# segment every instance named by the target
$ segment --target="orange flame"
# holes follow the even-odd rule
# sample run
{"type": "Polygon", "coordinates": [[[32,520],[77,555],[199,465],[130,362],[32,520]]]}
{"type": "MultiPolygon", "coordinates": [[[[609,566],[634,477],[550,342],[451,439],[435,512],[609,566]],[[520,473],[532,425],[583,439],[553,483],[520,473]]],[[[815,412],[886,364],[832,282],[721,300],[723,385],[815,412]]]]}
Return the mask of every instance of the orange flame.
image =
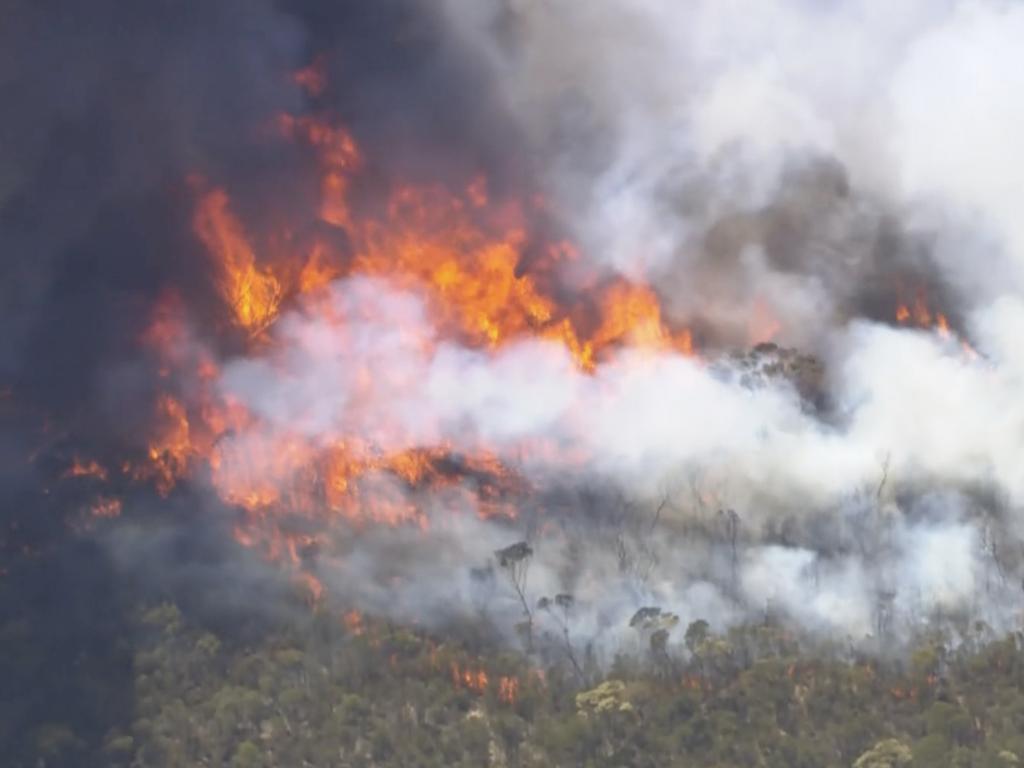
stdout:
{"type": "Polygon", "coordinates": [[[517,702],[519,694],[519,680],[515,677],[501,676],[499,680],[498,697],[501,702],[509,705],[513,705],[517,702]]]}
{"type": "Polygon", "coordinates": [[[458,664],[453,662],[451,666],[453,680],[455,687],[463,687],[477,694],[482,694],[487,690],[489,681],[488,675],[482,668],[474,670],[470,668],[460,668],[458,664]]]}
{"type": "Polygon", "coordinates": [[[365,628],[362,614],[356,610],[351,610],[343,615],[343,624],[350,633],[357,636],[361,635],[365,632],[365,628]]]}
{"type": "Polygon", "coordinates": [[[932,330],[944,340],[958,339],[965,357],[969,360],[974,360],[978,357],[977,353],[967,340],[960,338],[952,328],[948,317],[940,312],[934,312],[930,309],[924,292],[919,292],[912,304],[901,303],[896,309],[895,318],[898,324],[904,326],[911,326],[927,330],[932,330]]]}
{"type": "Polygon", "coordinates": [[[163,496],[167,496],[176,484],[178,479],[186,474],[193,452],[190,436],[190,426],[185,408],[180,401],[169,395],[162,395],[158,398],[157,407],[159,422],[158,433],[149,446],[148,453],[149,463],[137,467],[134,474],[139,479],[152,480],[158,493],[163,496]]]}
{"type": "Polygon", "coordinates": [[[281,283],[267,270],[257,267],[254,252],[244,233],[240,224],[228,210],[228,196],[223,189],[212,189],[202,196],[193,221],[196,234],[218,261],[221,269],[220,289],[225,301],[233,312],[235,323],[255,335],[267,327],[276,316],[282,297],[281,283]]]}
{"type": "Polygon", "coordinates": [[[323,597],[324,587],[321,581],[314,575],[306,571],[300,571],[297,576],[298,581],[308,592],[310,599],[313,604],[319,603],[323,597]]]}
{"type": "Polygon", "coordinates": [[[112,518],[117,517],[121,514],[122,508],[122,503],[120,499],[111,497],[100,497],[90,506],[90,513],[93,517],[100,518],[112,518]]]}
{"type": "Polygon", "coordinates": [[[348,196],[351,174],[362,165],[362,159],[354,140],[347,131],[333,127],[326,123],[309,117],[295,117],[286,114],[279,117],[280,130],[287,139],[300,137],[319,150],[324,167],[321,188],[322,199],[320,209],[320,216],[324,221],[339,227],[351,227],[353,222],[349,211],[348,196]]]}
{"type": "Polygon", "coordinates": [[[772,341],[779,335],[783,328],[782,324],[771,306],[763,299],[759,297],[753,303],[752,311],[747,330],[748,342],[751,346],[772,341]]]}
{"type": "Polygon", "coordinates": [[[901,303],[897,308],[895,318],[899,325],[911,325],[924,329],[935,327],[940,334],[947,335],[949,331],[949,324],[947,318],[941,313],[934,313],[929,307],[926,294],[922,291],[918,291],[912,304],[901,303]]]}
{"type": "Polygon", "coordinates": [[[292,74],[292,81],[303,89],[309,96],[314,97],[321,96],[327,86],[327,80],[325,68],[326,62],[323,56],[319,56],[308,66],[298,70],[292,74]]]}
{"type": "Polygon", "coordinates": [[[683,675],[682,682],[683,687],[690,690],[699,691],[703,690],[704,684],[701,678],[693,675],[683,675]]]}
{"type": "Polygon", "coordinates": [[[104,467],[94,460],[88,460],[84,461],[75,457],[71,466],[62,473],[61,477],[65,478],[92,477],[102,481],[106,481],[108,477],[108,472],[104,467]]]}

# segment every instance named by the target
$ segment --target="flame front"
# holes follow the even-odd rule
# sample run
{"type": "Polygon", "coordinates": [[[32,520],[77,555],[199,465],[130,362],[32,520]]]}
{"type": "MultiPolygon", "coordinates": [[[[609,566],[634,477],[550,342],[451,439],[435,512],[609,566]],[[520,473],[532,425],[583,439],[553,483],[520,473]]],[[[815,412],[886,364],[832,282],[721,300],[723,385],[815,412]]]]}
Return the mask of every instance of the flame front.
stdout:
{"type": "Polygon", "coordinates": [[[923,291],[918,291],[912,303],[900,303],[896,310],[895,319],[899,325],[912,326],[923,329],[934,329],[941,335],[948,338],[950,334],[950,325],[946,316],[940,312],[933,312],[929,307],[927,298],[923,291]]]}
{"type": "Polygon", "coordinates": [[[923,290],[916,291],[914,300],[909,303],[901,302],[897,307],[895,313],[895,319],[898,325],[917,329],[932,331],[945,340],[954,340],[958,342],[964,357],[969,360],[974,360],[978,359],[978,353],[962,334],[953,329],[947,316],[941,312],[930,310],[927,294],[923,290]]]}
{"type": "MultiPolygon", "coordinates": [[[[578,262],[578,249],[564,240],[546,242],[531,232],[531,222],[543,216],[543,201],[535,196],[494,200],[483,175],[454,191],[441,185],[394,184],[381,205],[358,206],[352,196],[368,165],[355,141],[345,129],[315,117],[282,115],[275,126],[280,139],[305,147],[320,159],[318,231],[299,237],[296,227],[254,237],[236,213],[228,191],[196,174],[188,180],[195,197],[193,231],[213,262],[216,285],[229,325],[240,330],[252,352],[274,359],[274,327],[285,309],[298,307],[347,345],[366,308],[341,311],[331,297],[332,285],[359,277],[382,280],[397,290],[421,297],[435,332],[469,348],[495,352],[518,339],[537,338],[562,347],[582,374],[589,374],[621,347],[694,354],[691,331],[666,323],[657,295],[648,286],[616,278],[594,279],[589,298],[566,305],[554,300],[553,279],[560,266],[578,262]]],[[[224,393],[217,357],[191,336],[182,299],[168,295],[156,305],[142,343],[153,351],[169,390],[156,398],[154,428],[143,459],[125,462],[125,472],[167,496],[181,478],[204,474],[223,501],[246,512],[234,530],[238,542],[295,565],[306,591],[318,601],[323,585],[306,570],[303,553],[316,546],[334,519],[352,526],[382,525],[428,527],[429,517],[404,490],[425,487],[446,492],[454,504],[461,497],[482,516],[516,516],[515,495],[526,486],[501,456],[483,441],[451,462],[452,447],[440,436],[433,442],[404,434],[399,424],[377,419],[369,433],[340,430],[327,438],[269,424],[224,393]],[[310,520],[299,535],[281,522],[285,517],[310,520]],[[475,479],[470,489],[463,480],[468,475],[475,479]]],[[[349,348],[336,351],[354,366],[347,410],[357,417],[383,385],[394,390],[397,398],[421,385],[397,371],[362,367],[360,355],[349,348]]],[[[411,353],[431,355],[439,341],[429,328],[397,323],[401,341],[411,353]]],[[[322,71],[316,64],[294,77],[313,97],[323,88],[322,71]]],[[[520,448],[525,452],[554,452],[556,447],[533,443],[520,448]]]]}

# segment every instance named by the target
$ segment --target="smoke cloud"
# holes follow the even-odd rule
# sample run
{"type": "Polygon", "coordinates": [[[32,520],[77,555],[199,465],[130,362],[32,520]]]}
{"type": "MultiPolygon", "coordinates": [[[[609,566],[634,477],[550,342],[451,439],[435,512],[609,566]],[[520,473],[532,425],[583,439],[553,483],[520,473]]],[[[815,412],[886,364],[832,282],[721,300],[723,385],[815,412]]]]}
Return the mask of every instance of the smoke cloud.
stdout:
{"type": "MultiPolygon", "coordinates": [[[[375,10],[296,0],[139,11],[94,7],[53,27],[46,4],[16,4],[5,45],[13,71],[35,71],[32,82],[1,81],[3,103],[23,105],[1,129],[7,162],[0,164],[0,245],[6,254],[0,374],[20,413],[17,434],[0,441],[5,456],[44,456],[2,480],[14,497],[64,523],[41,487],[78,452],[112,456],[124,444],[145,454],[156,394],[169,379],[187,396],[202,387],[247,414],[208,442],[216,459],[181,483],[214,524],[187,517],[195,538],[223,537],[253,484],[282,507],[325,457],[354,447],[368,466],[345,487],[359,512],[320,499],[328,533],[313,542],[308,515],[281,514],[302,546],[291,558],[323,583],[331,601],[430,626],[483,615],[506,635],[542,595],[574,594],[573,635],[609,653],[636,641],[629,617],[649,605],[721,628],[770,612],[819,637],[868,645],[910,637],[928,623],[976,617],[999,629],[1017,627],[1022,606],[1024,363],[1024,230],[1014,207],[1024,191],[1023,8],[996,0],[889,3],[873,0],[736,2],[651,0],[581,4],[515,0],[375,3],[375,10]],[[352,184],[353,216],[385,210],[382,191],[394,180],[462,189],[483,175],[494,206],[528,189],[544,201],[526,217],[540,235],[573,242],[580,255],[543,274],[527,237],[515,274],[535,274],[565,306],[586,306],[600,287],[619,278],[651,286],[669,326],[693,330],[699,353],[627,340],[586,368],[557,337],[523,333],[492,347],[454,331],[423,284],[379,272],[334,274],[316,297],[283,294],[281,313],[262,333],[227,332],[215,271],[192,227],[194,182],[231,189],[231,206],[258,247],[254,275],[286,244],[321,238],[351,255],[359,246],[352,226],[319,215],[317,158],[309,146],[268,139],[281,115],[328,116],[349,131],[372,169],[352,184]],[[183,295],[188,329],[177,350],[195,371],[168,375],[139,342],[159,300],[183,295]],[[401,480],[379,458],[410,452],[430,456],[442,483],[401,480]],[[533,551],[521,596],[493,553],[522,539],[533,551]],[[315,65],[327,85],[304,89],[290,74],[315,65]]],[[[126,496],[125,515],[100,533],[120,570],[180,575],[166,531],[146,532],[168,502],[151,495],[126,496]]],[[[261,563],[216,547],[224,578],[263,590],[261,563]]]]}

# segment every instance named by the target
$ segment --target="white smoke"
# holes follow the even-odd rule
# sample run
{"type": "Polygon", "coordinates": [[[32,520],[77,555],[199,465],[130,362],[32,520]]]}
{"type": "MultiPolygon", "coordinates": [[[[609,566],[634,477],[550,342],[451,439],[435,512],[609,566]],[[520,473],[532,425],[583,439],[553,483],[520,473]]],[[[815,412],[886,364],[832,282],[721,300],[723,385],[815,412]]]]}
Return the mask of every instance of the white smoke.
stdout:
{"type": "Polygon", "coordinates": [[[833,270],[866,259],[854,241],[864,224],[854,205],[845,218],[818,222],[823,236],[839,225],[843,243],[813,251],[814,270],[786,270],[767,277],[757,260],[729,267],[725,284],[706,292],[708,228],[737,212],[756,212],[777,201],[790,169],[824,157],[837,162],[863,202],[882,202],[906,220],[934,230],[933,258],[969,302],[1020,289],[1022,232],[1015,208],[1024,175],[1020,138],[1024,115],[1018,99],[1023,69],[1019,44],[1024,8],[1001,0],[916,0],[895,5],[879,0],[733,2],[654,0],[576,4],[526,0],[519,2],[447,0],[447,17],[494,63],[509,101],[541,149],[550,189],[589,256],[627,274],[655,278],[686,275],[672,284],[676,307],[684,316],[729,298],[734,314],[748,319],[757,300],[770,302],[794,340],[831,313],[830,303],[858,274],[843,273],[824,293],[810,275],[828,280],[833,270]],[[965,227],[975,233],[967,240],[976,248],[986,241],[984,271],[964,249],[965,227]],[[776,287],[765,297],[766,282],[776,287]]]}
{"type": "MultiPolygon", "coordinates": [[[[581,603],[580,631],[621,633],[638,605],[657,600],[689,616],[688,595],[701,584],[705,603],[719,606],[713,619],[720,622],[774,604],[813,628],[856,637],[871,634],[878,590],[916,596],[906,610],[924,612],[974,601],[984,558],[978,529],[987,519],[964,498],[948,500],[942,521],[887,496],[873,516],[854,519],[864,494],[887,482],[900,489],[993,487],[1015,507],[1024,493],[1016,463],[1024,442],[1015,349],[1008,342],[1008,318],[1024,318],[1024,305],[999,305],[991,334],[978,331],[991,357],[968,357],[956,342],[933,333],[858,323],[838,333],[831,363],[839,423],[826,424],[806,409],[785,379],[753,387],[698,359],[628,349],[590,374],[580,371],[560,345],[530,340],[486,352],[439,341],[421,299],[382,280],[357,278],[333,284],[330,311],[292,312],[278,324],[271,358],[239,360],[224,367],[223,393],[260,416],[256,425],[222,439],[229,477],[231,456],[244,456],[246,471],[287,486],[293,478],[280,475],[278,454],[257,448],[295,433],[326,447],[344,436],[387,453],[444,444],[457,453],[488,449],[540,487],[601,484],[636,502],[611,532],[589,528],[585,504],[552,514],[555,528],[537,535],[532,587],[537,595],[573,591],[581,603]],[[730,575],[723,538],[693,542],[683,532],[687,522],[716,519],[705,503],[741,511],[739,571],[730,575]],[[631,536],[646,525],[661,497],[672,502],[658,529],[634,539],[635,557],[650,557],[654,565],[642,579],[617,561],[609,535],[631,536]],[[772,543],[769,530],[796,519],[798,544],[772,543]],[[577,563],[564,561],[574,545],[587,553],[577,563]],[[824,536],[812,532],[814,525],[834,530],[824,536]],[[861,552],[832,552],[861,545],[861,552]]],[[[399,481],[378,478],[430,516],[430,531],[382,528],[366,535],[340,559],[323,558],[321,572],[365,607],[423,621],[493,609],[518,610],[507,592],[482,593],[468,573],[519,532],[515,524],[478,520],[470,496],[445,496],[400,487],[399,481]]]]}

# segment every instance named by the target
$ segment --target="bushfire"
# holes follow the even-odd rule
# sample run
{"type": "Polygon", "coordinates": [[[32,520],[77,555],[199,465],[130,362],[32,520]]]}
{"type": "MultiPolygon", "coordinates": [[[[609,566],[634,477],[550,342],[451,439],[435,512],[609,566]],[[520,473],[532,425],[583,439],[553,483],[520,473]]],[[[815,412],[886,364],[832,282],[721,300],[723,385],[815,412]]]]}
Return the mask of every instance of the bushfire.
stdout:
{"type": "MultiPolygon", "coordinates": [[[[160,496],[168,496],[183,478],[205,478],[224,502],[244,512],[234,531],[237,542],[296,568],[298,580],[317,601],[324,587],[305,567],[305,557],[331,524],[429,527],[431,518],[402,489],[445,489],[454,499],[464,495],[481,516],[515,518],[517,495],[528,490],[526,481],[481,439],[475,451],[455,453],[444,438],[411,440],[385,418],[367,430],[339,431],[328,440],[312,438],[299,429],[261,429],[261,416],[233,399],[221,386],[223,356],[214,352],[218,339],[233,337],[246,353],[273,360],[278,322],[293,309],[330,328],[332,341],[343,340],[335,354],[356,367],[346,410],[356,415],[377,388],[413,389],[421,382],[402,379],[403,372],[362,367],[359,340],[345,335],[363,316],[344,313],[330,297],[334,282],[368,277],[422,298],[432,331],[412,323],[399,329],[403,344],[429,356],[449,339],[493,355],[510,343],[530,338],[561,346],[582,374],[592,374],[619,349],[674,351],[687,356],[696,354],[692,330],[667,322],[655,292],[645,284],[593,276],[585,298],[562,299],[556,286],[558,269],[579,263],[579,251],[569,240],[546,238],[534,231],[546,215],[545,202],[538,194],[494,196],[482,174],[459,186],[389,181],[381,199],[369,205],[355,193],[373,166],[346,128],[320,116],[282,114],[273,127],[274,140],[299,145],[318,158],[317,209],[309,214],[318,225],[311,236],[287,225],[274,232],[247,225],[234,206],[230,190],[197,170],[185,183],[193,200],[192,233],[207,255],[225,326],[213,329],[197,328],[184,297],[168,291],[152,309],[148,326],[139,336],[166,388],[154,397],[152,427],[143,451],[121,460],[119,478],[151,486],[160,496]],[[281,522],[285,518],[310,520],[299,534],[281,522]],[[243,441],[230,439],[243,431],[251,437],[243,441]]],[[[75,458],[64,477],[108,480],[108,470],[95,461],[75,458]]],[[[325,87],[323,72],[315,64],[295,74],[295,80],[313,96],[325,87]]],[[[118,515],[122,502],[105,492],[91,505],[94,516],[118,515]]],[[[536,454],[558,451],[556,446],[537,444],[521,447],[536,454]]],[[[513,698],[514,684],[506,683],[502,696],[513,698]]]]}
{"type": "MultiPolygon", "coordinates": [[[[697,336],[690,325],[671,319],[650,284],[593,272],[571,239],[551,235],[549,204],[538,193],[497,193],[482,173],[455,185],[380,178],[380,166],[334,118],[313,114],[281,114],[268,129],[271,139],[301,149],[317,161],[309,198],[318,201],[300,222],[283,214],[268,221],[246,220],[227,185],[198,169],[185,180],[195,241],[205,254],[222,323],[201,328],[185,297],[168,290],[154,306],[138,341],[153,362],[162,389],[153,397],[151,426],[142,449],[119,460],[116,472],[90,459],[74,457],[63,477],[143,483],[166,497],[186,478],[208,484],[223,502],[239,511],[235,540],[293,568],[315,603],[323,597],[324,585],[307,564],[333,526],[430,528],[431,515],[409,490],[443,492],[451,507],[472,508],[481,516],[513,519],[530,483],[507,457],[479,434],[470,449],[454,445],[429,423],[409,435],[410,416],[396,417],[402,403],[425,384],[403,364],[402,356],[430,357],[448,352],[451,344],[495,357],[514,344],[529,340],[559,348],[579,376],[598,377],[603,366],[624,357],[643,360],[644,352],[670,352],[699,361],[697,336]],[[287,341],[297,314],[317,335],[303,342],[335,360],[347,383],[337,409],[342,413],[329,432],[267,421],[266,414],[240,401],[224,384],[226,359],[252,360],[288,390],[287,341]],[[337,285],[380,286],[418,298],[424,314],[398,314],[385,303],[341,301],[337,285]],[[369,345],[359,330],[369,322],[385,326],[398,354],[369,345]],[[560,274],[572,270],[577,290],[560,290],[560,274]],[[389,394],[394,410],[379,408],[380,392],[389,394]]],[[[921,297],[896,309],[895,322],[951,333],[948,320],[921,297]]],[[[576,448],[532,439],[510,453],[577,462],[576,448]]],[[[773,339],[781,327],[771,308],[761,301],[749,323],[751,339],[773,339]]],[[[293,76],[312,97],[327,87],[322,66],[316,63],[293,76]]],[[[124,502],[105,488],[90,507],[97,518],[120,515],[124,502]]],[[[515,681],[500,685],[501,697],[514,699],[515,681]]],[[[467,687],[487,686],[486,677],[462,680],[467,687]]]]}

